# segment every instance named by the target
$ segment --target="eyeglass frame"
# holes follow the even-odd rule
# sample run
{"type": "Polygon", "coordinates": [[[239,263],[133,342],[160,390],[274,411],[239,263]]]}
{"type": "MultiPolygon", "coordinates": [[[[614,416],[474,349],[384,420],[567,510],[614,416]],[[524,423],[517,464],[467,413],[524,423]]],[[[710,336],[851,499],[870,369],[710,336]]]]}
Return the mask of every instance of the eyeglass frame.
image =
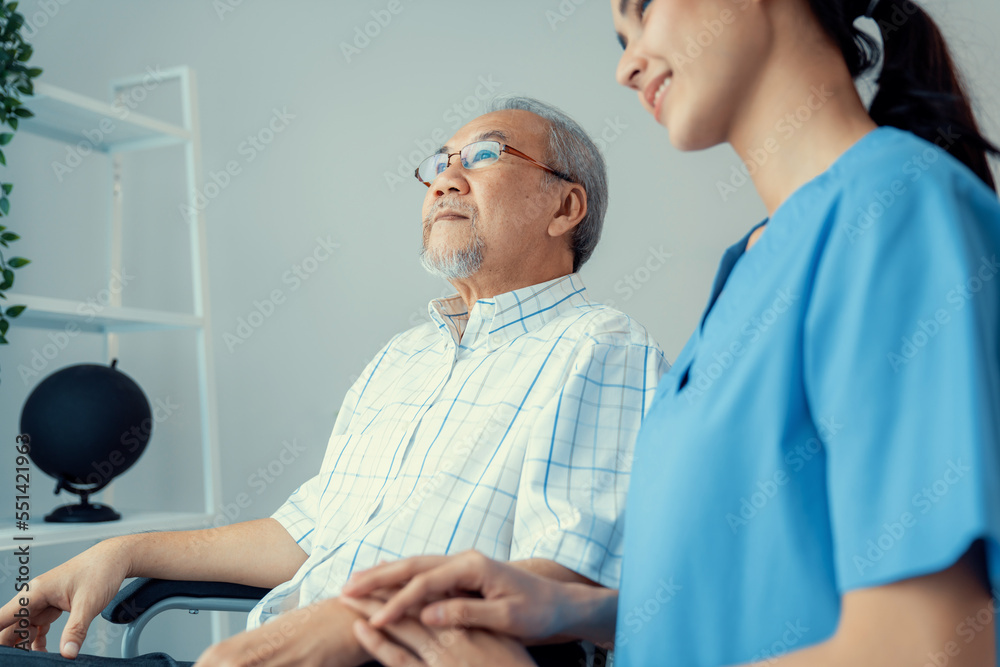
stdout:
{"type": "MultiPolygon", "coordinates": [[[[458,155],[467,148],[477,143],[494,143],[500,146],[496,162],[499,162],[499,155],[505,152],[512,155],[519,157],[527,161],[531,164],[548,172],[563,180],[570,182],[574,182],[569,176],[558,171],[531,157],[515,148],[497,140],[489,139],[483,139],[471,142],[454,153],[440,152],[435,153],[422,160],[415,169],[414,175],[419,182],[430,188],[433,182],[426,182],[419,176],[420,166],[428,159],[440,155],[446,155],[446,165],[445,170],[450,167],[451,157],[458,155]]],[[[470,169],[464,165],[460,159],[463,169],[470,169]]]]}

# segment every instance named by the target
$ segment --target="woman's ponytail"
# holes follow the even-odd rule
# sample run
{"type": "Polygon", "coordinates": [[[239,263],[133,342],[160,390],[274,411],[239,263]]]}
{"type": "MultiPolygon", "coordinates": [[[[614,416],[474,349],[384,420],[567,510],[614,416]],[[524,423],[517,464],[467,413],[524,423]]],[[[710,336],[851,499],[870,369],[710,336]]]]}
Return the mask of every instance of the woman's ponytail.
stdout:
{"type": "Polygon", "coordinates": [[[839,45],[852,75],[856,77],[875,66],[879,59],[879,48],[875,41],[854,26],[854,21],[862,15],[869,16],[879,25],[883,43],[882,67],[878,80],[878,89],[868,112],[877,125],[888,125],[909,131],[924,139],[935,143],[961,161],[992,189],[997,188],[989,167],[988,154],[1000,154],[1000,150],[982,134],[975,118],[969,98],[942,34],[931,17],[911,0],[845,0],[841,2],[810,0],[811,7],[828,33],[839,45]]]}

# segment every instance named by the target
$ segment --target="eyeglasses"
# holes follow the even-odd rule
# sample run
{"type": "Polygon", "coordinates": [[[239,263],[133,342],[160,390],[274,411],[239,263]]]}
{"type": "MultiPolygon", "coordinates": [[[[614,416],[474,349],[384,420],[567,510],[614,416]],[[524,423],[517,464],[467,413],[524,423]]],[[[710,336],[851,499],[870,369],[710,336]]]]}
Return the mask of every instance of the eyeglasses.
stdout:
{"type": "Polygon", "coordinates": [[[542,169],[564,180],[571,181],[569,177],[514,148],[496,141],[478,141],[468,144],[457,153],[437,153],[423,160],[415,170],[414,175],[420,182],[429,187],[435,178],[449,167],[452,156],[459,155],[464,168],[472,170],[486,167],[498,161],[501,154],[505,152],[517,156],[542,169]]]}

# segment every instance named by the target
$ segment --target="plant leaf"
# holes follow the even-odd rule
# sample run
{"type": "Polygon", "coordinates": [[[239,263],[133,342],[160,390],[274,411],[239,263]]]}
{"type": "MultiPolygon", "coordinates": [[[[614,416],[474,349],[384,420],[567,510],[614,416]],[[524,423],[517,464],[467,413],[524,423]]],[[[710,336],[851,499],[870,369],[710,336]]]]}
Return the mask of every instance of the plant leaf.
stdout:
{"type": "Polygon", "coordinates": [[[13,139],[14,135],[11,133],[0,133],[0,145],[7,145],[13,139]]]}
{"type": "Polygon", "coordinates": [[[0,152],[0,164],[6,166],[6,161],[5,156],[1,150],[0,152]]]}
{"type": "Polygon", "coordinates": [[[33,117],[34,114],[29,110],[23,107],[18,107],[13,110],[13,113],[17,116],[23,118],[28,118],[33,117]]]}
{"type": "MultiPolygon", "coordinates": [[[[13,188],[13,184],[11,183],[3,183],[2,186],[3,194],[10,194],[13,188]]],[[[0,228],[0,232],[1,230],[5,228],[0,228]]]]}
{"type": "Polygon", "coordinates": [[[0,239],[7,241],[14,241],[20,239],[19,235],[15,233],[9,232],[0,233],[0,239]]]}
{"type": "Polygon", "coordinates": [[[16,305],[7,308],[5,313],[7,317],[14,318],[18,317],[27,307],[23,305],[16,305]]]}
{"type": "Polygon", "coordinates": [[[0,319],[0,335],[6,334],[9,328],[9,322],[5,319],[0,319]]]}
{"type": "MultiPolygon", "coordinates": [[[[9,214],[10,203],[8,197],[2,196],[4,197],[0,197],[0,211],[5,216],[9,214]]],[[[7,236],[5,233],[4,238],[7,236]]],[[[11,239],[5,239],[7,240],[13,240],[11,239]]]]}
{"type": "Polygon", "coordinates": [[[30,263],[30,260],[20,257],[12,257],[8,262],[8,266],[15,268],[19,268],[24,266],[30,263]]]}
{"type": "Polygon", "coordinates": [[[12,129],[16,131],[18,128],[18,119],[15,117],[9,117],[6,122],[11,128],[12,129]]]}
{"type": "Polygon", "coordinates": [[[13,285],[14,279],[14,275],[12,269],[3,269],[2,274],[3,280],[0,284],[0,290],[4,290],[8,289],[13,285]]]}

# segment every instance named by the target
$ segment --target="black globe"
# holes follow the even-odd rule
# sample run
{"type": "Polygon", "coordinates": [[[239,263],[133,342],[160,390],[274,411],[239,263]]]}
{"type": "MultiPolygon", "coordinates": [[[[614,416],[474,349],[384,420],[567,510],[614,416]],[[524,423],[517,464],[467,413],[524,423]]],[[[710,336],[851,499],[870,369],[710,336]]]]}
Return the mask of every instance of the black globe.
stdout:
{"type": "Polygon", "coordinates": [[[44,379],[29,395],[22,410],[20,422],[21,433],[30,436],[30,458],[40,469],[60,482],[57,488],[80,494],[83,500],[80,504],[61,507],[46,517],[47,521],[85,522],[114,520],[121,517],[109,507],[89,504],[88,496],[102,488],[133,465],[145,450],[151,435],[153,423],[149,401],[136,382],[116,368],[115,359],[111,365],[81,364],[63,368],[44,379]]]}

